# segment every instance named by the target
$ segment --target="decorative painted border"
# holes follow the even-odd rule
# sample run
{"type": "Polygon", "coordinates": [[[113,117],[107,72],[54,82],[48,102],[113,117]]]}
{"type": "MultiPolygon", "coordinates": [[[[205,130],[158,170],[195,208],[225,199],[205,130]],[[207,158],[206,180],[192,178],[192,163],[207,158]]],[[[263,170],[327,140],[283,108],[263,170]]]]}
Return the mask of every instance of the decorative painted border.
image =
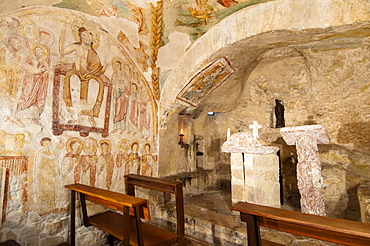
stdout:
{"type": "Polygon", "coordinates": [[[194,107],[196,107],[215,89],[224,83],[236,70],[232,67],[227,58],[223,56],[213,62],[196,74],[186,85],[180,92],[177,96],[177,100],[178,99],[194,107]]]}
{"type": "Polygon", "coordinates": [[[67,71],[71,68],[72,64],[61,64],[56,66],[55,65],[55,70],[53,92],[53,106],[52,104],[53,115],[52,130],[54,135],[61,135],[65,131],[79,131],[80,136],[84,137],[88,136],[90,132],[94,132],[101,133],[103,138],[108,137],[109,135],[109,123],[111,103],[112,88],[112,84],[104,82],[104,87],[108,89],[107,92],[106,104],[104,122],[104,128],[85,126],[86,125],[60,124],[59,115],[59,94],[61,89],[60,86],[60,82],[63,76],[65,76],[67,71]]]}

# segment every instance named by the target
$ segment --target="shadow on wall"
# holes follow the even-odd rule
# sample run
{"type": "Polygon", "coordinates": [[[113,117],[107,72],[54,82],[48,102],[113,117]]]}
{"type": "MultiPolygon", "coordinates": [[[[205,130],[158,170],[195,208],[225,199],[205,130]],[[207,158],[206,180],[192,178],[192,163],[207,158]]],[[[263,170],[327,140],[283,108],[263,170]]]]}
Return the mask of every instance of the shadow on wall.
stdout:
{"type": "Polygon", "coordinates": [[[328,211],[328,216],[357,221],[360,219],[360,208],[357,193],[358,188],[364,180],[370,179],[370,178],[365,175],[369,175],[368,156],[360,152],[354,151],[347,149],[344,146],[333,144],[327,145],[319,145],[320,158],[322,165],[324,180],[324,191],[326,194],[326,204],[328,211]]]}
{"type": "Polygon", "coordinates": [[[350,189],[347,190],[348,201],[347,206],[341,215],[341,218],[349,220],[360,221],[361,221],[361,215],[359,202],[357,193],[358,187],[361,185],[359,184],[356,185],[350,189]]]}
{"type": "Polygon", "coordinates": [[[369,163],[370,147],[370,122],[356,122],[354,123],[346,124],[342,126],[339,130],[337,139],[338,143],[351,145],[353,151],[349,152],[348,156],[351,162],[347,173],[346,177],[348,200],[348,204],[346,210],[342,213],[342,217],[348,219],[355,220],[360,219],[360,209],[357,195],[357,191],[360,184],[357,182],[362,182],[365,180],[370,180],[369,168],[367,164],[369,163]]]}
{"type": "Polygon", "coordinates": [[[279,153],[279,162],[280,168],[279,173],[280,189],[281,197],[283,204],[287,205],[296,211],[300,211],[300,194],[298,189],[297,180],[297,169],[296,171],[297,164],[297,160],[296,145],[287,145],[283,138],[279,137],[276,141],[271,144],[274,146],[278,146],[280,150],[279,153]]]}
{"type": "Polygon", "coordinates": [[[337,138],[338,143],[345,144],[352,144],[353,146],[353,150],[359,152],[366,154],[370,154],[370,122],[355,122],[357,123],[352,123],[343,125],[339,130],[337,138]]]}

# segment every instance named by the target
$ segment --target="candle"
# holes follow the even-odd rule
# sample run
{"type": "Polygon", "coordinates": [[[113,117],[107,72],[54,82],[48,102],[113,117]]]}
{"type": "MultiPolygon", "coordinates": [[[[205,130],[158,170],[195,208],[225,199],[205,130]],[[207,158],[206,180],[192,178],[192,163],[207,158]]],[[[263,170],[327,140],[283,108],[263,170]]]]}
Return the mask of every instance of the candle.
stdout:
{"type": "Polygon", "coordinates": [[[230,129],[231,128],[228,128],[227,133],[227,140],[229,140],[231,134],[230,129]]]}
{"type": "Polygon", "coordinates": [[[180,132],[180,134],[183,135],[183,129],[181,127],[180,132]]]}

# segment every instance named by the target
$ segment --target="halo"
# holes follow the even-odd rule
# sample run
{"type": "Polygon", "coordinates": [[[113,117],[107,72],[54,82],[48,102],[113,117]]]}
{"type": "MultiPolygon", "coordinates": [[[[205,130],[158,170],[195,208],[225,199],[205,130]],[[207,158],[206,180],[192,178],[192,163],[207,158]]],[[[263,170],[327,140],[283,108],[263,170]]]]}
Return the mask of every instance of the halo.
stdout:
{"type": "Polygon", "coordinates": [[[13,34],[9,35],[3,35],[2,40],[3,45],[7,47],[8,48],[12,45],[9,43],[9,39],[17,39],[19,41],[20,45],[20,49],[24,49],[25,45],[23,38],[20,35],[16,34],[13,34]]]}
{"type": "Polygon", "coordinates": [[[38,38],[40,33],[39,31],[39,27],[34,23],[28,20],[24,20],[20,22],[19,30],[20,32],[23,37],[33,42],[38,38]],[[30,27],[34,28],[34,36],[30,38],[25,31],[25,27],[27,26],[32,26],[30,27]]]}
{"type": "Polygon", "coordinates": [[[152,147],[152,143],[147,141],[147,142],[144,143],[144,149],[146,145],[149,145],[151,151],[152,147]]]}
{"type": "Polygon", "coordinates": [[[53,45],[55,41],[55,37],[53,33],[48,29],[44,28],[40,28],[39,34],[39,38],[41,37],[41,33],[44,33],[48,34],[50,38],[49,39],[47,42],[48,43],[41,43],[43,44],[50,47],[51,46],[53,45]]]}
{"type": "Polygon", "coordinates": [[[139,142],[137,141],[132,141],[130,144],[130,149],[132,150],[133,145],[136,144],[137,144],[139,148],[139,142]]]}
{"type": "Polygon", "coordinates": [[[122,73],[123,69],[124,62],[123,61],[120,57],[115,56],[115,57],[112,58],[112,67],[115,72],[122,73]],[[120,62],[122,64],[121,69],[120,71],[116,71],[116,69],[114,65],[116,62],[120,62]]]}
{"type": "Polygon", "coordinates": [[[33,45],[32,45],[30,49],[31,53],[31,54],[35,55],[35,50],[38,46],[39,47],[44,51],[42,58],[39,60],[42,62],[46,60],[49,54],[48,54],[49,52],[45,45],[39,44],[35,44],[33,45]]]}
{"type": "MultiPolygon", "coordinates": [[[[127,139],[123,139],[118,142],[118,147],[120,150],[120,146],[122,145],[122,143],[126,142],[124,143],[128,143],[128,140],[127,139]]],[[[126,149],[127,151],[127,146],[126,149]]]]}
{"type": "Polygon", "coordinates": [[[99,47],[100,43],[100,35],[98,31],[96,31],[96,29],[86,24],[79,20],[72,23],[72,28],[71,26],[72,32],[72,34],[76,42],[80,42],[80,38],[78,32],[79,28],[84,27],[92,34],[93,40],[92,48],[95,50],[99,47]]]}
{"type": "Polygon", "coordinates": [[[111,142],[107,139],[103,139],[99,141],[98,148],[100,152],[101,153],[102,153],[102,149],[101,146],[103,143],[107,143],[108,145],[108,150],[110,153],[111,149],[111,142]]]}
{"type": "Polygon", "coordinates": [[[67,152],[71,152],[72,151],[71,144],[71,143],[75,141],[79,143],[80,145],[78,150],[78,154],[80,154],[82,150],[82,143],[80,139],[75,137],[71,137],[73,138],[69,138],[66,143],[66,146],[67,152]]]}
{"type": "Polygon", "coordinates": [[[92,141],[94,145],[94,149],[93,152],[95,155],[97,148],[97,143],[96,139],[89,137],[90,138],[86,138],[84,142],[83,147],[83,148],[86,153],[86,142],[88,141],[92,141]]]}

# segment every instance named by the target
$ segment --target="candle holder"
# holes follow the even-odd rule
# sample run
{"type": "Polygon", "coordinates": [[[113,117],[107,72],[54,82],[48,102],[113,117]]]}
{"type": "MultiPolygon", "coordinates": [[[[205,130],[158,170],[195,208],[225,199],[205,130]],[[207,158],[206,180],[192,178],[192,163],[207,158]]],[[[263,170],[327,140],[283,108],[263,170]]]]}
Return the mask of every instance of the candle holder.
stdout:
{"type": "Polygon", "coordinates": [[[180,146],[182,148],[186,150],[190,149],[189,148],[189,144],[185,143],[184,140],[184,134],[180,133],[182,134],[179,134],[180,139],[178,143],[180,146]]]}
{"type": "Polygon", "coordinates": [[[180,139],[178,143],[180,145],[184,145],[185,144],[183,140],[184,136],[184,134],[181,134],[179,135],[180,139]]]}

